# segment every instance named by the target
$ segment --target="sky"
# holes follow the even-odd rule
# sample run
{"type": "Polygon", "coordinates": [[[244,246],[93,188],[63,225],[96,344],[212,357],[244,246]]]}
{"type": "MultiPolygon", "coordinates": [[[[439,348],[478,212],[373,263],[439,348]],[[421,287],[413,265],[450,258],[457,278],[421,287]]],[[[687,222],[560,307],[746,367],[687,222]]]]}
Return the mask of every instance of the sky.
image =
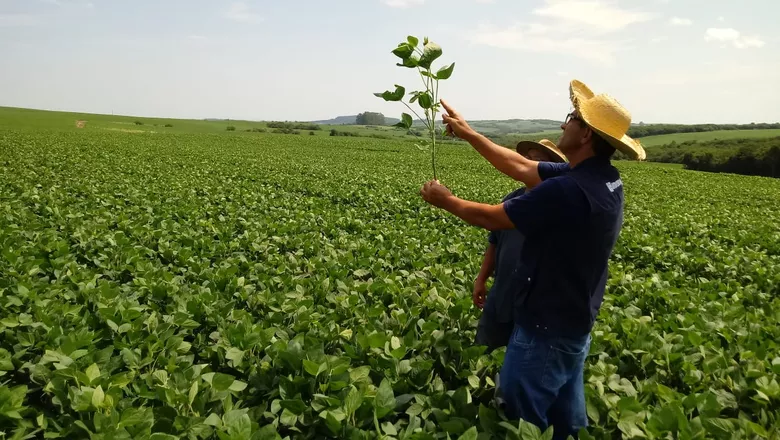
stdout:
{"type": "Polygon", "coordinates": [[[415,70],[395,66],[399,60],[390,52],[409,35],[430,38],[444,50],[434,67],[455,62],[453,76],[439,85],[439,95],[468,119],[550,118],[561,121],[571,109],[567,86],[573,78],[584,82],[596,93],[608,93],[629,110],[635,123],[727,123],[780,122],[780,26],[780,2],[773,0],[449,0],[0,0],[0,106],[158,117],[310,121],[374,110],[395,118],[407,109],[399,102],[387,103],[373,95],[400,84],[413,91],[423,86],[415,70]]]}

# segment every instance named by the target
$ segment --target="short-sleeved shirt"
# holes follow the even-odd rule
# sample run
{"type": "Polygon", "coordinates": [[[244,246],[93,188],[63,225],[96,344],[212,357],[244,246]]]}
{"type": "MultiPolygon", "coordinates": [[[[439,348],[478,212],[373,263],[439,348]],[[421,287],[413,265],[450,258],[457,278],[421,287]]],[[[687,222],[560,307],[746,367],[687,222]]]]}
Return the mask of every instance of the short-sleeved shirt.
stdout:
{"type": "MultiPolygon", "coordinates": [[[[488,235],[488,241],[495,246],[494,282],[488,294],[483,311],[488,313],[494,321],[501,323],[508,323],[513,321],[513,304],[516,292],[517,278],[521,273],[520,269],[521,263],[520,256],[525,236],[517,229],[491,231],[488,235]]],[[[511,192],[504,197],[502,202],[523,195],[526,190],[525,186],[511,192]]]]}
{"type": "Polygon", "coordinates": [[[580,336],[590,332],[603,300],[608,274],[608,261],[622,227],[624,198],[621,178],[617,169],[605,158],[592,157],[571,168],[565,163],[540,163],[538,168],[542,181],[534,190],[504,202],[504,209],[517,230],[526,237],[521,254],[523,276],[516,287],[514,314],[516,323],[524,327],[560,336],[580,336]]]}

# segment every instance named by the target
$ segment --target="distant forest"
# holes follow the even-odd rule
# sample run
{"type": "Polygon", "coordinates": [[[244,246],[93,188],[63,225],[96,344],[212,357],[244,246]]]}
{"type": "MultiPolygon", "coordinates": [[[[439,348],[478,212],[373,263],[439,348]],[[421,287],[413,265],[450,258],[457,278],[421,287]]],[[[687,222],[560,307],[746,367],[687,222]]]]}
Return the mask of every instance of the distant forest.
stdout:
{"type": "Polygon", "coordinates": [[[653,124],[633,126],[628,130],[628,135],[635,138],[639,138],[648,136],[679,133],[704,132],[726,130],[749,130],[772,129],[780,129],[780,123],[753,123],[749,124],[696,124],[692,125],[674,124],[653,124]]]}
{"type": "Polygon", "coordinates": [[[667,145],[647,149],[648,161],[684,164],[685,169],[715,172],[720,172],[780,178],[780,137],[769,138],[716,140],[704,142],[688,141],[680,144],[673,142],[667,145]]]}

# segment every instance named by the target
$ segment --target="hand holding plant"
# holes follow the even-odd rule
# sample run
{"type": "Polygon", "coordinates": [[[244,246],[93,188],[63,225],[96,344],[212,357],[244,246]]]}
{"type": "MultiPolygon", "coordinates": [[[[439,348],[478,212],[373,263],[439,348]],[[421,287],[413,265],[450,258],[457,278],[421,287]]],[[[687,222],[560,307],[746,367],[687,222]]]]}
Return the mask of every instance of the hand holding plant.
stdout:
{"type": "MultiPolygon", "coordinates": [[[[417,69],[424,86],[424,90],[410,92],[409,104],[403,101],[407,91],[403,86],[395,84],[395,91],[387,91],[380,93],[374,93],[375,96],[382,98],[386,101],[397,101],[403,103],[417,119],[422,121],[428,131],[430,141],[424,141],[417,147],[423,149],[430,148],[434,179],[437,179],[436,166],[436,116],[440,109],[438,94],[439,81],[450,78],[454,69],[454,63],[440,68],[434,73],[432,63],[442,55],[442,50],[440,46],[425,37],[423,43],[422,49],[419,48],[419,38],[412,36],[408,36],[406,41],[401,43],[391,52],[403,61],[396,66],[417,69]],[[425,116],[421,117],[410,105],[415,103],[419,105],[425,116]]],[[[413,124],[412,116],[404,112],[401,117],[401,121],[394,125],[409,130],[413,124]]]]}

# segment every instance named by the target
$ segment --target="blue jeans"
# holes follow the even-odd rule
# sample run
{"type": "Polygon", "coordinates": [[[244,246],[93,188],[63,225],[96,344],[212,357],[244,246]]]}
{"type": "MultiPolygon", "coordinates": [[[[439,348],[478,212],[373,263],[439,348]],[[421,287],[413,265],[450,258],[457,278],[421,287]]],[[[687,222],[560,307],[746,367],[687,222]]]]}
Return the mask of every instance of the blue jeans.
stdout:
{"type": "Polygon", "coordinates": [[[584,389],[584,363],[589,351],[591,339],[590,334],[574,338],[550,336],[540,332],[530,331],[516,325],[509,342],[500,374],[499,392],[505,403],[505,414],[511,419],[523,419],[534,424],[544,431],[551,425],[554,430],[554,439],[566,439],[569,434],[576,438],[580,428],[587,426],[587,420],[584,389]]]}

